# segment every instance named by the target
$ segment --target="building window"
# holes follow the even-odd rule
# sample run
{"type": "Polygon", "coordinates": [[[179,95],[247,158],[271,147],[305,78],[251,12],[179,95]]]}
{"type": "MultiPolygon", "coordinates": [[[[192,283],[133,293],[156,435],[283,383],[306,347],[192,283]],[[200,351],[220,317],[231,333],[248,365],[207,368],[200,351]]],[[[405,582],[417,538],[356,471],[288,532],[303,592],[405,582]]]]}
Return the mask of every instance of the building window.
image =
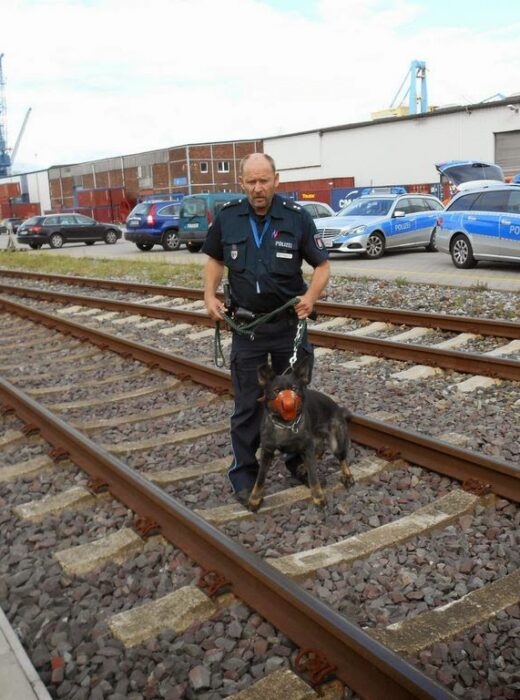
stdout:
{"type": "Polygon", "coordinates": [[[203,173],[208,173],[209,168],[208,167],[208,162],[202,161],[200,163],[200,172],[203,173]]]}
{"type": "Polygon", "coordinates": [[[150,165],[138,165],[137,170],[138,178],[151,178],[152,176],[152,166],[150,165]]]}
{"type": "Polygon", "coordinates": [[[230,170],[230,166],[229,161],[218,161],[217,164],[217,169],[219,173],[228,173],[230,170]]]}

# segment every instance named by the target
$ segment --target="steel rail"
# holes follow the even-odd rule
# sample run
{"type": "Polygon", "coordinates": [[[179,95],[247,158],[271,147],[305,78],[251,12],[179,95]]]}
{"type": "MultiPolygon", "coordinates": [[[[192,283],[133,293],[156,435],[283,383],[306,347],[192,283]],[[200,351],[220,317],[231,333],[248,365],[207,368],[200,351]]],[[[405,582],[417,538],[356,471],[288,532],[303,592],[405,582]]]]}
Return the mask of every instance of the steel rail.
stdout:
{"type": "MultiPolygon", "coordinates": [[[[464,373],[482,375],[520,382],[520,362],[506,358],[487,356],[483,354],[440,349],[430,346],[396,342],[389,340],[324,331],[314,330],[310,328],[308,337],[314,345],[390,359],[438,367],[464,373]]],[[[215,323],[204,313],[190,311],[95,297],[12,286],[0,283],[0,291],[14,295],[60,303],[72,303],[109,310],[136,314],[159,319],[181,321],[213,327],[215,323]]]]}
{"type": "Polygon", "coordinates": [[[229,392],[230,382],[229,375],[216,368],[210,367],[185,359],[180,356],[160,350],[139,342],[129,340],[119,336],[96,330],[42,311],[9,300],[4,297],[0,297],[0,308],[51,328],[84,341],[88,341],[102,349],[109,349],[126,357],[131,357],[153,367],[157,367],[174,374],[182,379],[187,379],[211,387],[218,393],[229,392]]]}
{"type": "MultiPolygon", "coordinates": [[[[473,333],[481,335],[502,337],[512,339],[520,339],[520,323],[512,321],[474,317],[468,318],[455,315],[432,313],[373,306],[369,306],[317,301],[316,310],[319,314],[387,322],[400,325],[419,326],[448,331],[473,333]]],[[[3,277],[37,279],[49,282],[57,282],[77,286],[84,286],[88,285],[103,289],[140,293],[147,293],[172,297],[181,297],[196,300],[203,299],[203,291],[199,289],[112,280],[35,272],[0,268],[0,273],[3,277]]]]}
{"type": "MultiPolygon", "coordinates": [[[[520,468],[506,461],[482,455],[412,431],[406,431],[393,425],[355,414],[350,422],[353,439],[360,443],[374,448],[390,459],[398,457],[460,481],[471,479],[477,480],[495,493],[520,503],[520,468]]],[[[144,344],[83,326],[76,323],[0,297],[0,307],[6,310],[78,338],[89,341],[102,348],[107,348],[177,375],[184,379],[191,379],[222,393],[232,393],[232,385],[229,373],[185,359],[179,356],[153,348],[144,344]]]]}
{"type": "Polygon", "coordinates": [[[73,462],[92,476],[106,483],[110,492],[134,511],[158,524],[163,535],[206,569],[222,573],[232,584],[233,593],[253,608],[302,648],[318,648],[336,668],[336,675],[364,698],[382,697],[398,700],[421,698],[449,699],[455,696],[317,599],[248,550],[236,543],[149,481],[114,457],[7,381],[0,378],[0,397],[4,410],[13,410],[25,423],[38,426],[42,437],[55,447],[65,451],[73,462]]]}

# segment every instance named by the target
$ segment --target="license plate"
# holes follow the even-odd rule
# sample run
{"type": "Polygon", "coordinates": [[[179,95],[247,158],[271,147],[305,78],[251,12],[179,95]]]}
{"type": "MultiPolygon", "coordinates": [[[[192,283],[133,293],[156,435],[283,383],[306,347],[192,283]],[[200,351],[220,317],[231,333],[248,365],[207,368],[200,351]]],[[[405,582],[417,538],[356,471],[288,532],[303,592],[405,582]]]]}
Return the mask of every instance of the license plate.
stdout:
{"type": "Polygon", "coordinates": [[[333,243],[334,239],[330,238],[325,238],[321,240],[323,240],[325,247],[329,248],[333,247],[333,243]]]}
{"type": "Polygon", "coordinates": [[[199,224],[197,223],[188,223],[186,227],[191,229],[198,228],[199,226],[199,224]]]}
{"type": "Polygon", "coordinates": [[[135,227],[139,226],[139,220],[130,220],[128,223],[129,226],[131,227],[135,227]]]}

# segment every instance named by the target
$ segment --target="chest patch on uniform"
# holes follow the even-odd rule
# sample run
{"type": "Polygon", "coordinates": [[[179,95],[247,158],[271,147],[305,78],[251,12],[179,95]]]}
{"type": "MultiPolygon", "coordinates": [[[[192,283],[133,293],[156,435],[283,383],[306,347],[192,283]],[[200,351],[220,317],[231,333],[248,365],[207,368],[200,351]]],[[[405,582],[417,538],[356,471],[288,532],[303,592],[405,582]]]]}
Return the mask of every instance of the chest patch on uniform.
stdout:
{"type": "Polygon", "coordinates": [[[322,237],[323,236],[319,233],[318,233],[314,235],[314,240],[315,244],[318,249],[324,249],[324,245],[322,237]]]}
{"type": "Polygon", "coordinates": [[[233,245],[231,251],[231,256],[232,260],[236,260],[238,257],[238,249],[236,245],[233,245]]]}
{"type": "Polygon", "coordinates": [[[293,253],[279,252],[277,250],[276,255],[277,258],[292,259],[293,257],[293,253]]]}
{"type": "Polygon", "coordinates": [[[277,247],[281,247],[289,249],[292,249],[293,247],[293,243],[288,241],[278,240],[277,241],[276,239],[275,244],[277,247]]]}

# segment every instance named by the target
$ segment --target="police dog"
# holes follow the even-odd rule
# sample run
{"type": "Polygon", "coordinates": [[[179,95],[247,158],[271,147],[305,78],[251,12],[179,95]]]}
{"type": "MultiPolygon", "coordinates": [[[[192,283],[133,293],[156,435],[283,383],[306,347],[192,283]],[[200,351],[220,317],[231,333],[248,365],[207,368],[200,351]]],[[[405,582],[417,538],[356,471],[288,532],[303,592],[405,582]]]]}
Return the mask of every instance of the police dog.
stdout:
{"type": "Polygon", "coordinates": [[[256,512],[262,503],[266,476],[276,451],[301,455],[314,504],[323,509],[326,499],[317,475],[316,458],[322,455],[327,446],[341,463],[341,481],[346,486],[353,485],[353,478],[348,465],[348,456],[350,445],[348,422],[352,415],[348,409],[341,407],[325,394],[307,388],[310,377],[309,361],[303,361],[290,372],[276,376],[269,364],[258,368],[259,385],[264,389],[265,412],[262,419],[260,440],[261,454],[259,472],[248,502],[249,509],[256,512]]]}

